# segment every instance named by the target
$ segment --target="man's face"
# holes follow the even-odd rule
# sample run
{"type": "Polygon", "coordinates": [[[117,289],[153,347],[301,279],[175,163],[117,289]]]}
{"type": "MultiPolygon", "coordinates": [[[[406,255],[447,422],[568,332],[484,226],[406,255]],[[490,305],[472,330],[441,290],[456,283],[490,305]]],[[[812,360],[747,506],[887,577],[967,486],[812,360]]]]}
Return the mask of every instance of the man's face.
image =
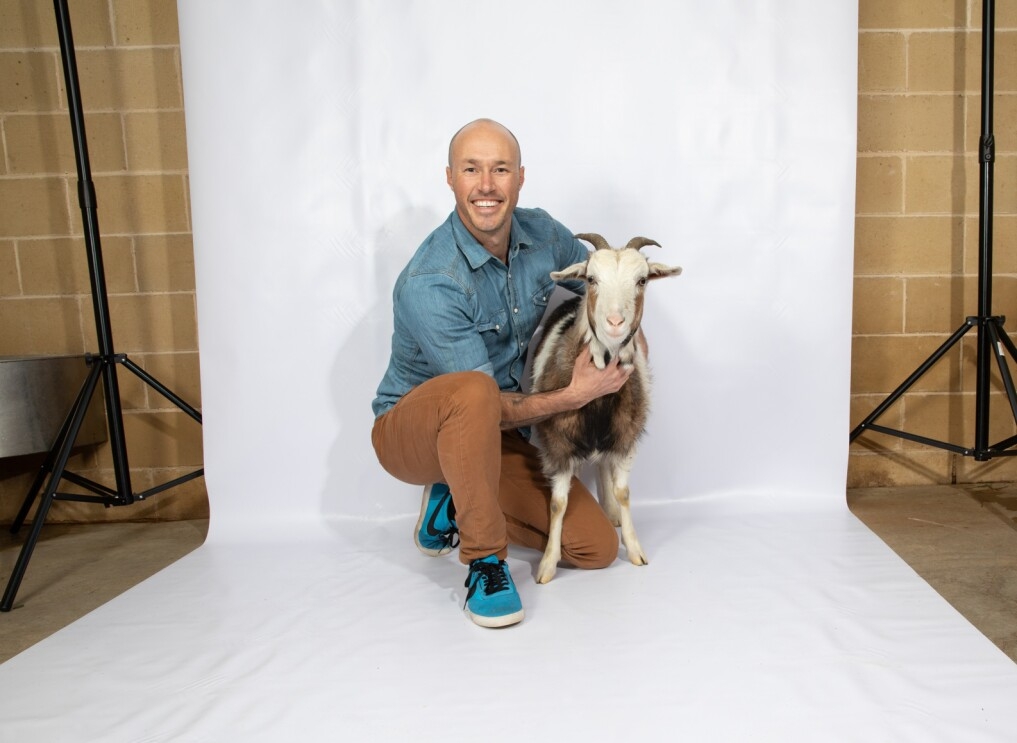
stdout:
{"type": "Polygon", "coordinates": [[[456,209],[464,224],[483,246],[494,241],[507,242],[511,224],[511,215],[516,205],[524,179],[524,168],[520,165],[518,148],[510,133],[496,125],[480,123],[460,132],[453,144],[450,165],[447,169],[447,181],[455,195],[456,209]]]}

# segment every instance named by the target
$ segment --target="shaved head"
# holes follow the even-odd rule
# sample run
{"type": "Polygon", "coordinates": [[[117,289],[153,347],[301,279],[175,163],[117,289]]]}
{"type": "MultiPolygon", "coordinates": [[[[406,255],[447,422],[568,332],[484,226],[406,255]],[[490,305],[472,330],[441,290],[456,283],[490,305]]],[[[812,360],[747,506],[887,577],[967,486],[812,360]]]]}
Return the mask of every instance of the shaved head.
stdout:
{"type": "Polygon", "coordinates": [[[448,163],[450,168],[453,164],[454,150],[457,142],[462,135],[481,128],[497,130],[508,136],[513,142],[517,158],[517,164],[521,164],[521,149],[518,141],[514,134],[505,126],[491,119],[481,118],[466,124],[455,133],[450,141],[448,153],[448,163]]]}

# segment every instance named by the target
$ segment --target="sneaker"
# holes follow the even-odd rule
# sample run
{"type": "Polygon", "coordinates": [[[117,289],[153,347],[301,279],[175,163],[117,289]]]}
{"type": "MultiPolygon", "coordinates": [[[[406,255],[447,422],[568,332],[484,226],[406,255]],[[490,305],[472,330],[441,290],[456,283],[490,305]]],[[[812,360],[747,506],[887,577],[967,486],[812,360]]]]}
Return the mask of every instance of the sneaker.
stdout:
{"type": "Polygon", "coordinates": [[[520,622],[524,614],[520,598],[512,580],[507,564],[495,555],[475,560],[470,563],[468,575],[465,584],[469,589],[463,609],[473,622],[481,626],[493,628],[508,626],[520,622]]]}
{"type": "Polygon", "coordinates": [[[421,552],[430,556],[439,556],[447,554],[458,545],[458,529],[454,519],[455,509],[448,486],[441,482],[424,487],[420,516],[416,525],[414,540],[421,552]]]}

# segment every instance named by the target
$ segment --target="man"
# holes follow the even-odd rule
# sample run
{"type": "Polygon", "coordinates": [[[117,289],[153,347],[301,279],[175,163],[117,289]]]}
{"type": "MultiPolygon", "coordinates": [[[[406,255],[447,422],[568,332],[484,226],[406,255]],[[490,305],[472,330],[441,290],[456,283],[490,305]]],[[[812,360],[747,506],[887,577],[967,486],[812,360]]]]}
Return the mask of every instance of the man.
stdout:
{"type": "MultiPolygon", "coordinates": [[[[568,387],[535,395],[520,392],[526,350],[554,287],[549,273],[587,259],[588,251],[567,229],[542,210],[516,208],[524,177],[518,141],[507,127],[483,118],[465,125],[450,141],[447,181],[455,196],[456,210],[420,246],[398,278],[393,291],[394,329],[390,362],[372,405],[376,416],[371,438],[380,463],[391,475],[405,482],[425,486],[414,539],[423,553],[435,556],[449,553],[459,538],[460,560],[469,566],[465,612],[475,623],[487,627],[505,627],[523,620],[523,609],[505,560],[509,542],[543,551],[547,541],[550,490],[540,470],[538,452],[519,429],[556,413],[578,408],[600,396],[618,391],[632,373],[613,363],[599,371],[586,353],[577,361],[568,387]]],[[[573,483],[563,527],[562,558],[579,568],[601,568],[613,562],[619,549],[616,531],[588,490],[576,479],[573,483]]]]}

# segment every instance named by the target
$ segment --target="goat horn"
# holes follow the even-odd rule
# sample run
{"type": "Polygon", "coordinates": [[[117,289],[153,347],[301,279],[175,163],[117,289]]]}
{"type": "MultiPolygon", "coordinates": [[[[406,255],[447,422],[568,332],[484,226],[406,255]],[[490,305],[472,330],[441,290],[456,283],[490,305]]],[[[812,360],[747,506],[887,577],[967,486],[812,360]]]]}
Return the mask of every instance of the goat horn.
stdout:
{"type": "Polygon", "coordinates": [[[601,235],[594,233],[583,233],[574,235],[577,238],[586,241],[594,245],[597,250],[608,250],[612,249],[606,240],[601,235]]]}
{"type": "Polygon", "coordinates": [[[638,249],[644,246],[651,245],[661,247],[660,244],[653,240],[645,237],[633,237],[624,248],[626,249],[638,249]]]}

